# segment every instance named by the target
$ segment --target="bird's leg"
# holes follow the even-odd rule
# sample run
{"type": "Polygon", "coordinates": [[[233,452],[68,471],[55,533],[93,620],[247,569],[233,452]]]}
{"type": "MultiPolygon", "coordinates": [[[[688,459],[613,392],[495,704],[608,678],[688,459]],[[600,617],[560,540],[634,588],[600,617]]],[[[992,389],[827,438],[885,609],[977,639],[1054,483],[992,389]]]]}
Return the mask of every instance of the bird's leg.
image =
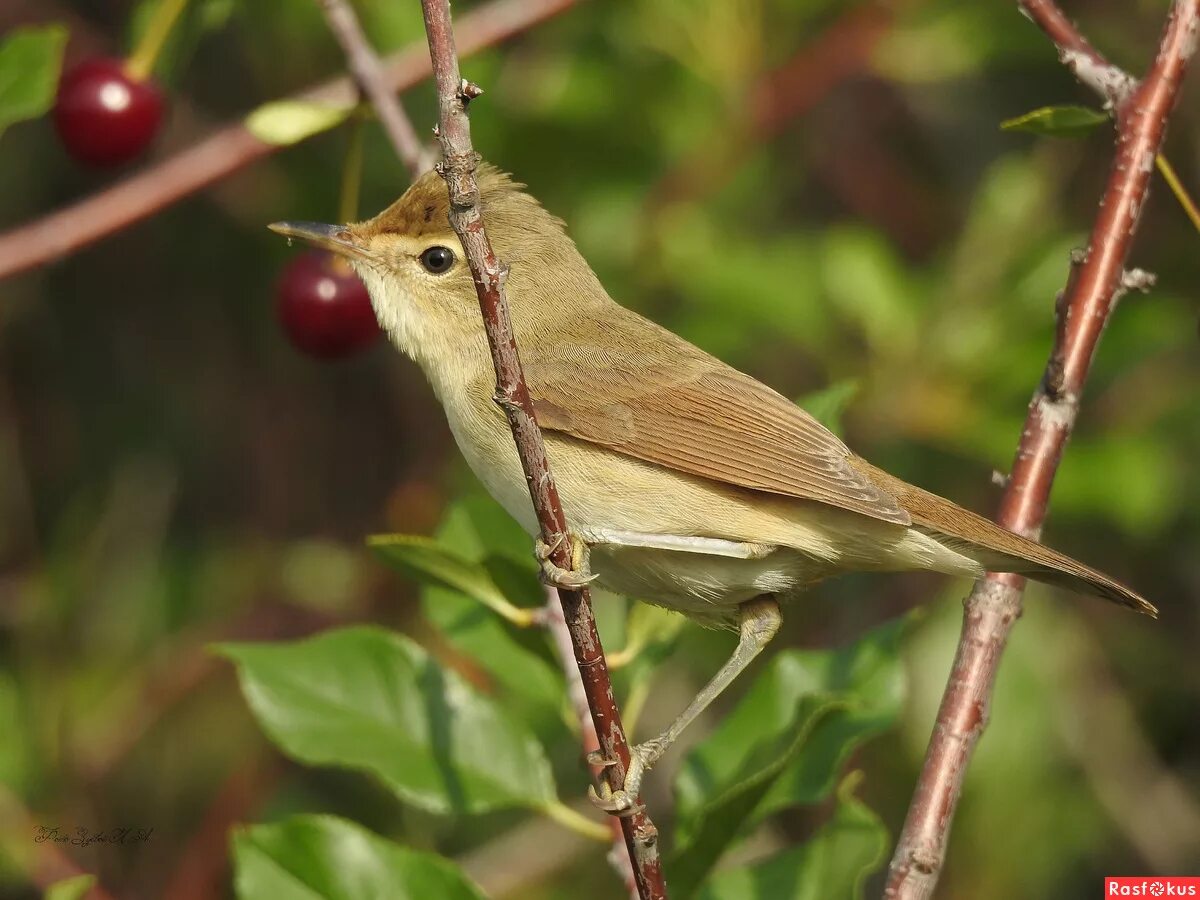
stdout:
{"type": "MultiPolygon", "coordinates": [[[[632,747],[630,751],[630,765],[621,789],[601,797],[590,791],[592,801],[601,808],[618,815],[631,813],[644,774],[665,752],[691,722],[712,703],[757,656],[776,634],[781,623],[779,604],[773,596],[764,595],[742,603],[739,607],[739,641],[731,657],[667,729],[654,739],[632,747]]],[[[605,759],[597,753],[589,754],[589,762],[595,765],[610,765],[611,761],[605,759]]]]}
{"type": "Polygon", "coordinates": [[[594,581],[597,576],[589,572],[589,555],[587,543],[574,534],[563,535],[559,534],[553,544],[547,544],[539,535],[535,542],[535,555],[539,563],[541,580],[547,585],[568,590],[579,590],[594,581]],[[570,546],[570,569],[563,568],[553,563],[551,556],[565,539],[570,546]]]}

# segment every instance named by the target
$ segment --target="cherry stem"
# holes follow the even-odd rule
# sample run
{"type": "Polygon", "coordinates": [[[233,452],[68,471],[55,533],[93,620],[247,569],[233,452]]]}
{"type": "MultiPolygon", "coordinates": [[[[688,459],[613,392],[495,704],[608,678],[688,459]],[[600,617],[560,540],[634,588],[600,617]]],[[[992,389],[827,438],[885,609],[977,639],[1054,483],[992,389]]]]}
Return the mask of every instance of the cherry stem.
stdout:
{"type": "Polygon", "coordinates": [[[357,221],[358,215],[363,167],[364,144],[363,112],[361,106],[348,120],[348,141],[342,169],[338,213],[337,221],[341,224],[357,221]]]}
{"type": "Polygon", "coordinates": [[[1155,162],[1159,171],[1195,228],[1200,232],[1200,210],[1183,185],[1176,171],[1163,154],[1156,154],[1155,162]]]}
{"type": "MultiPolygon", "coordinates": [[[[364,157],[364,127],[366,108],[360,105],[350,117],[347,124],[348,130],[348,141],[341,174],[338,214],[337,223],[342,224],[356,221],[358,216],[364,157]]],[[[336,254],[330,262],[331,266],[345,273],[352,273],[353,269],[345,258],[336,254]]]]}
{"type": "Polygon", "coordinates": [[[143,81],[148,79],[173,27],[187,6],[188,0],[160,0],[139,40],[133,52],[126,61],[125,70],[132,80],[143,81]]]}

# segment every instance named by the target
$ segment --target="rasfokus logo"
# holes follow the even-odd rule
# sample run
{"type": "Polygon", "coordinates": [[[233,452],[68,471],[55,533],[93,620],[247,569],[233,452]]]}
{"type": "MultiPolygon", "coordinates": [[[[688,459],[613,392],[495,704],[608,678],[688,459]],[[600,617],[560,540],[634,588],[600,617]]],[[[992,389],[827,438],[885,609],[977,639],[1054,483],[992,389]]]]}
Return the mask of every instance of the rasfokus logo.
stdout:
{"type": "Polygon", "coordinates": [[[1130,897],[1159,898],[1188,897],[1200,897],[1200,877],[1152,876],[1128,876],[1124,877],[1107,877],[1105,881],[1105,890],[1104,894],[1105,898],[1130,897]]]}

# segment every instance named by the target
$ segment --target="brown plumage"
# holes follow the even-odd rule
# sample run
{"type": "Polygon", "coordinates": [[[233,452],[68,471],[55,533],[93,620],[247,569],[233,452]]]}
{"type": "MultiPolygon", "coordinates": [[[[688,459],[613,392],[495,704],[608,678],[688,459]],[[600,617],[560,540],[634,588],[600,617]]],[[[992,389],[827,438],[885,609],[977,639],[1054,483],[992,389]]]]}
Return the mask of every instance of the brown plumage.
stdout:
{"type": "MultiPolygon", "coordinates": [[[[513,328],[568,522],[591,549],[592,567],[603,587],[685,613],[706,625],[739,624],[740,642],[729,660],[662,736],[632,749],[624,786],[599,804],[613,812],[631,809],[643,774],[694,718],[741,672],[774,635],[781,619],[777,597],[793,596],[819,580],[848,570],[931,570],[977,578],[987,569],[1013,572],[1101,596],[1154,616],[1155,608],[1131,590],[1093,569],[889,475],[860,459],[811,416],[771,389],[612,301],[557,219],[506,176],[485,165],[478,173],[483,220],[499,258],[511,267],[506,286],[513,328]]],[[[494,374],[471,277],[449,223],[446,187],[430,172],[374,220],[344,227],[281,222],[274,229],[347,254],[368,287],[377,316],[397,347],[421,365],[440,400],[460,450],[485,487],[532,535],[538,533],[528,491],[506,419],[492,401],[494,374]]]]}
{"type": "Polygon", "coordinates": [[[977,556],[986,569],[1021,574],[1042,582],[1101,597],[1157,618],[1157,609],[1135,592],[1108,576],[1048,547],[1007,530],[989,520],[936,495],[907,483],[856,457],[853,465],[881,489],[892,492],[911,517],[914,527],[924,529],[944,542],[977,556]]]}
{"type": "MultiPolygon", "coordinates": [[[[1106,598],[1154,616],[1154,606],[1110,577],[868,465],[794,402],[611,300],[568,236],[563,225],[507,176],[486,165],[478,173],[484,221],[499,257],[512,267],[506,290],[526,376],[571,524],[593,545],[601,583],[711,622],[728,621],[739,603],[764,590],[788,594],[843,570],[928,569],[976,577],[986,569],[1008,571],[1106,598]]],[[[504,418],[491,402],[492,374],[470,277],[449,224],[447,194],[441,179],[429,172],[377,218],[344,229],[339,249],[350,254],[369,288],[380,319],[399,347],[419,362],[430,377],[466,459],[495,497],[532,532],[536,528],[504,418]],[[459,258],[453,269],[439,274],[424,272],[420,253],[434,245],[452,248],[459,258]]]]}

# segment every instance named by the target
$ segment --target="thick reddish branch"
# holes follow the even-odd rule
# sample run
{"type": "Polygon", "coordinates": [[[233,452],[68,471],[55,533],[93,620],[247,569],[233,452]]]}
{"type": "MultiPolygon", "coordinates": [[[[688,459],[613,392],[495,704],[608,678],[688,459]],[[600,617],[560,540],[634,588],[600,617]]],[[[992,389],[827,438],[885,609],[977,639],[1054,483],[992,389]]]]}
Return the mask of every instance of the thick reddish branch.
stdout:
{"type": "MultiPolygon", "coordinates": [[[[59,260],[96,241],[125,228],[283,148],[259,140],[240,122],[228,125],[176,155],[152,165],[125,180],[58,211],[0,234],[0,279],[59,260]]],[[[473,52],[504,40],[573,5],[576,0],[496,0],[463,16],[460,31],[463,52],[473,52]]],[[[388,58],[384,67],[385,86],[394,91],[409,88],[429,75],[430,69],[424,46],[415,45],[388,58]]],[[[356,92],[352,79],[344,76],[297,95],[293,99],[334,104],[353,103],[356,92]]]]}
{"type": "MultiPolygon", "coordinates": [[[[577,665],[571,633],[566,624],[557,590],[547,586],[542,620],[554,643],[557,657],[564,675],[570,704],[580,727],[581,744],[585,755],[600,750],[600,743],[584,683],[577,665]]],[[[617,817],[608,816],[608,824],[617,848],[609,858],[618,875],[625,883],[630,894],[637,896],[637,881],[629,855],[620,851],[625,841],[621,820],[617,817]]],[[[592,765],[592,775],[598,779],[604,777],[603,768],[592,765]]]]}
{"type": "MultiPolygon", "coordinates": [[[[1091,48],[1051,2],[1024,0],[1021,5],[1060,46],[1060,53],[1079,77],[1113,104],[1117,129],[1116,154],[1086,252],[1072,273],[1060,305],[1058,333],[1042,383],[1033,397],[997,521],[1011,530],[1036,538],[1044,520],[1053,479],[1076,419],[1079,402],[1099,339],[1117,300],[1127,285],[1125,266],[1145,202],[1157,155],[1200,29],[1200,0],[1177,0],[1172,9],[1155,62],[1140,85],[1127,77],[1091,48]]],[[[927,898],[933,893],[944,859],[949,831],[973,750],[986,724],[998,666],[1009,632],[1020,614],[1024,580],[1014,575],[989,575],[967,598],[962,634],[923,767],[890,868],[885,898],[927,898]]]]}
{"type": "MultiPolygon", "coordinates": [[[[508,417],[543,539],[552,549],[552,561],[564,570],[572,567],[569,532],[521,366],[504,294],[505,268],[497,258],[483,226],[475,174],[478,158],[472,147],[467,104],[482,91],[461,78],[447,0],[421,0],[438,94],[440,138],[444,157],[438,168],[447,182],[450,200],[450,221],[463,246],[473,276],[497,378],[496,400],[508,417]]],[[[602,754],[618,763],[607,771],[619,789],[629,765],[630,753],[586,590],[559,590],[559,598],[602,754]]],[[[637,797],[634,814],[622,819],[622,828],[641,899],[667,897],[659,856],[657,831],[637,797]]]]}

